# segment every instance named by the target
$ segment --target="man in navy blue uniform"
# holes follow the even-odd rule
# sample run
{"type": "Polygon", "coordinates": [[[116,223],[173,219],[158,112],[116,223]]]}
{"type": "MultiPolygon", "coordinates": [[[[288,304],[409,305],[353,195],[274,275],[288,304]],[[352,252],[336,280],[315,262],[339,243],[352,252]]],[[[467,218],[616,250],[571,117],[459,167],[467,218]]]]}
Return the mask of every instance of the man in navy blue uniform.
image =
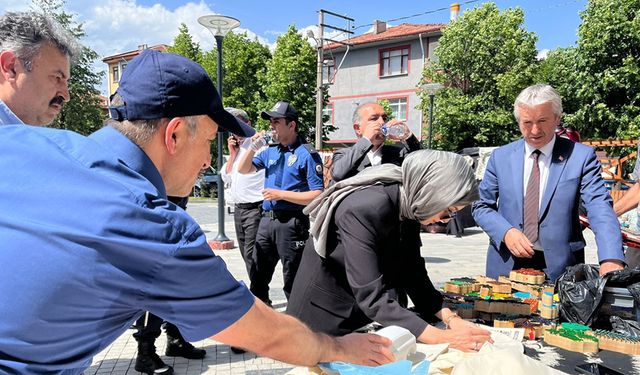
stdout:
{"type": "Polygon", "coordinates": [[[204,232],[186,212],[167,200],[167,196],[187,196],[200,172],[211,164],[210,148],[219,127],[247,137],[254,131],[225,110],[214,86],[202,66],[178,55],[147,50],[131,61],[125,71],[116,94],[109,109],[111,119],[104,128],[87,137],[64,130],[11,124],[0,126],[3,149],[0,159],[0,258],[0,297],[0,374],[81,374],[90,364],[93,356],[111,344],[146,310],[176,325],[187,340],[198,341],[208,337],[289,363],[311,365],[321,361],[342,361],[366,364],[385,363],[393,359],[388,347],[390,341],[375,335],[358,335],[335,338],[313,332],[294,318],[270,309],[230,274],[223,261],[209,248],[204,232]]]}
{"type": "Polygon", "coordinates": [[[256,264],[256,271],[251,280],[251,291],[265,303],[270,304],[269,287],[278,259],[282,261],[285,297],[288,299],[301,258],[302,252],[309,235],[309,217],[302,213],[303,208],[323,191],[323,168],[320,156],[312,146],[303,142],[298,133],[298,117],[296,109],[287,102],[280,101],[269,111],[263,111],[260,117],[270,121],[273,139],[277,142],[257,154],[263,133],[254,135],[254,146],[243,157],[238,168],[239,173],[248,173],[265,169],[265,188],[263,192],[263,217],[260,222],[256,240],[254,253],[256,264]]]}

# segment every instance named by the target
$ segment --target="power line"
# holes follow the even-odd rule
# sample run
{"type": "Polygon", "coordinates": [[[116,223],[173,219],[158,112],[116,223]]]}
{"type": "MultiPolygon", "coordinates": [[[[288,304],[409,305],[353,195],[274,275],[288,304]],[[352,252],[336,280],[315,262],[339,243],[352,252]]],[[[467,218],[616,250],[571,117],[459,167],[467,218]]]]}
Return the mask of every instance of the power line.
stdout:
{"type": "MultiPolygon", "coordinates": [[[[441,8],[439,8],[412,15],[391,19],[384,21],[387,23],[404,20],[417,17],[435,13],[443,11],[449,10],[449,6],[441,8]]],[[[360,29],[361,28],[373,26],[373,23],[369,24],[360,25],[355,27],[354,26],[354,30],[360,29]]],[[[473,3],[480,1],[478,0],[469,0],[462,3],[465,5],[473,3]]]]}

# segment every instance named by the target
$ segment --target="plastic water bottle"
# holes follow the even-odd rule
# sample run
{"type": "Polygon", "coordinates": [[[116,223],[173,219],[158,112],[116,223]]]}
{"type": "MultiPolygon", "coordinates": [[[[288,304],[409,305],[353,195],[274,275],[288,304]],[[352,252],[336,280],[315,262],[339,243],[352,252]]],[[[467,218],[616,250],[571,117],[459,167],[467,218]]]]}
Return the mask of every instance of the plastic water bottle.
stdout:
{"type": "Polygon", "coordinates": [[[380,128],[381,132],[384,136],[392,136],[398,138],[404,136],[405,132],[405,128],[403,124],[401,123],[393,125],[389,125],[385,123],[385,124],[382,125],[381,130],[380,128]]]}
{"type": "Polygon", "coordinates": [[[251,144],[251,148],[255,151],[257,151],[263,147],[274,142],[274,140],[272,132],[265,132],[263,136],[257,139],[251,144]]]}

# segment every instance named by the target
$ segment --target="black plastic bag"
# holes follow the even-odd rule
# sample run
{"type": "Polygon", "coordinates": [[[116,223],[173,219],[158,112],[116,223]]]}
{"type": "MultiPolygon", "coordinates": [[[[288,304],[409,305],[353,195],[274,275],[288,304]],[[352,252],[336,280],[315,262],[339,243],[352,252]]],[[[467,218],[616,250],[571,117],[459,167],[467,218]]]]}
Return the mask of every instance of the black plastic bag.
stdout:
{"type": "Polygon", "coordinates": [[[636,338],[640,338],[640,323],[636,321],[623,319],[617,316],[610,317],[610,322],[612,327],[612,331],[632,337],[636,338]]]}
{"type": "Polygon", "coordinates": [[[626,268],[622,270],[611,272],[602,277],[599,276],[599,266],[591,264],[581,264],[569,267],[566,272],[559,278],[556,285],[560,300],[560,317],[564,320],[591,326],[597,317],[597,313],[602,304],[603,291],[606,286],[627,288],[638,306],[640,306],[640,269],[634,268],[626,268]]]}

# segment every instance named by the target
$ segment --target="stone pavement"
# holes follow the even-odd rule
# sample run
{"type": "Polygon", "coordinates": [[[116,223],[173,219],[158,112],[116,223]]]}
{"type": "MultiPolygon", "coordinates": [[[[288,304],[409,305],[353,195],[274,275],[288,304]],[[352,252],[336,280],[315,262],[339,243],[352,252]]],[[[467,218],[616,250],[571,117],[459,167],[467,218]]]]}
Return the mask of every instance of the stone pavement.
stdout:
{"type": "MultiPolygon", "coordinates": [[[[484,274],[485,254],[489,238],[478,228],[466,228],[461,239],[450,235],[421,233],[423,245],[421,252],[426,262],[430,277],[437,287],[441,287],[443,283],[453,277],[470,276],[484,274]]],[[[163,356],[167,338],[163,334],[156,342],[157,352],[167,364],[172,365],[176,375],[214,374],[218,375],[239,374],[284,374],[293,369],[294,366],[248,353],[238,355],[231,352],[228,346],[208,339],[192,344],[207,350],[207,356],[201,360],[191,360],[163,356]]],[[[121,375],[128,374],[140,374],[134,370],[137,347],[136,342],[132,336],[133,330],[128,330],[121,337],[95,357],[91,366],[85,373],[86,375],[103,374],[121,375]]],[[[213,239],[218,233],[217,216],[217,203],[213,201],[191,201],[188,206],[188,211],[203,228],[209,239],[213,239]]],[[[221,250],[215,251],[226,263],[231,272],[235,277],[248,283],[245,266],[237,247],[230,250],[221,250]]],[[[274,307],[281,311],[285,308],[286,302],[282,288],[283,284],[280,264],[272,282],[271,298],[274,302],[274,307]]],[[[588,263],[595,263],[597,259],[595,252],[595,242],[591,230],[585,230],[587,242],[586,259],[588,263]]],[[[235,239],[235,234],[232,215],[225,215],[225,232],[229,238],[235,239]]]]}

